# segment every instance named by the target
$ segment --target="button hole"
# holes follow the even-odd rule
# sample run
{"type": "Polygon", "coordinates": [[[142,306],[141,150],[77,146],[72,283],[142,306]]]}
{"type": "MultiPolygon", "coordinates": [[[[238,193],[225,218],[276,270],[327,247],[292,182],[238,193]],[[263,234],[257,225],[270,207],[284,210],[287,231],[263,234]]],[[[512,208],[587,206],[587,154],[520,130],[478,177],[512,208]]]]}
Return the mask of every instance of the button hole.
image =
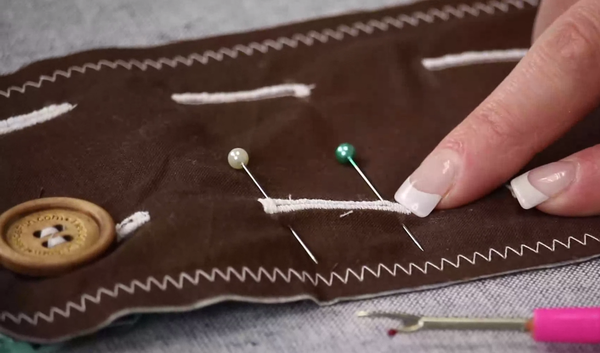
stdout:
{"type": "Polygon", "coordinates": [[[64,226],[60,224],[51,227],[47,227],[43,229],[40,231],[36,231],[33,233],[34,237],[39,238],[41,238],[52,235],[65,230],[64,226]]]}
{"type": "Polygon", "coordinates": [[[42,245],[43,246],[47,248],[52,248],[59,245],[73,241],[73,236],[69,235],[65,235],[63,236],[59,236],[55,237],[43,242],[42,245]],[[52,243],[52,245],[49,244],[52,243]]]}

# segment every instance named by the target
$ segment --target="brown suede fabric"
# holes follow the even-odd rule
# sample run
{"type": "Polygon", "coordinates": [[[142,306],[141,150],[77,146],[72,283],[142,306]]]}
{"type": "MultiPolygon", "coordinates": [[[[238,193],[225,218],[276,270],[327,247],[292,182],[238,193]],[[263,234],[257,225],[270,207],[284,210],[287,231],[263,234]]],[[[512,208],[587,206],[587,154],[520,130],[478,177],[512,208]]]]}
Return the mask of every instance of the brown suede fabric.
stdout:
{"type": "MultiPolygon", "coordinates": [[[[127,313],[193,309],[227,299],[268,302],[280,302],[308,298],[327,303],[342,299],[409,290],[579,260],[600,254],[600,242],[595,238],[600,218],[560,218],[521,209],[505,187],[478,201],[459,209],[435,212],[427,219],[375,211],[357,211],[340,219],[341,211],[314,210],[284,214],[277,218],[266,215],[257,199],[262,196],[245,173],[229,167],[226,156],[230,149],[243,146],[250,154],[250,169],[271,197],[343,200],[375,200],[374,195],[351,167],[337,163],[333,150],[344,141],[356,146],[358,163],[384,197],[391,200],[396,189],[448,131],[464,118],[514,68],[514,63],[483,64],[430,72],[421,65],[422,58],[474,50],[528,48],[535,9],[530,3],[516,0],[477,4],[473,1],[428,2],[371,13],[361,13],[254,32],[135,50],[112,49],[92,51],[36,63],[0,80],[0,120],[64,102],[78,105],[73,111],[48,122],[0,136],[0,211],[38,197],[42,187],[45,195],[82,198],[105,208],[117,222],[139,210],[149,211],[152,219],[128,240],[111,248],[101,259],[69,273],[53,278],[31,279],[0,268],[0,329],[5,333],[37,342],[55,341],[90,332],[127,313]],[[283,83],[316,84],[310,97],[195,106],[177,104],[170,98],[173,93],[247,90],[283,83]],[[320,261],[314,265],[284,225],[291,224],[320,261]],[[404,221],[426,250],[419,251],[400,227],[404,221]],[[388,16],[405,21],[402,29],[376,22],[388,16]],[[182,63],[195,52],[194,63],[182,63]]],[[[598,142],[600,135],[597,113],[541,154],[527,168],[555,160],[598,142]]]]}

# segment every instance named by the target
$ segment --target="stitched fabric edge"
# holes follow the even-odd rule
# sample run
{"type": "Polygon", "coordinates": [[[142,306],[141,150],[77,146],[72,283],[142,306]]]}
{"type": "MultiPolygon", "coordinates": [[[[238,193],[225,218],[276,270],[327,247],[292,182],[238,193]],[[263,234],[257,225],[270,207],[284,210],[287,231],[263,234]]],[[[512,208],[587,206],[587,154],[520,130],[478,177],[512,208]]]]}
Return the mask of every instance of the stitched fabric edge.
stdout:
{"type": "Polygon", "coordinates": [[[9,99],[12,92],[24,94],[28,87],[35,88],[40,88],[44,82],[54,82],[60,77],[69,78],[75,73],[84,74],[90,70],[99,71],[105,68],[115,69],[122,68],[127,70],[138,69],[145,72],[149,67],[159,70],[166,66],[173,68],[181,64],[189,67],[196,63],[207,64],[212,61],[222,61],[226,58],[236,59],[242,55],[250,56],[257,52],[264,54],[272,50],[279,51],[286,47],[294,49],[300,45],[311,46],[318,42],[325,44],[331,40],[340,41],[348,37],[356,37],[362,33],[370,35],[378,30],[382,32],[387,31],[392,27],[402,29],[406,24],[415,27],[424,22],[430,24],[439,21],[447,21],[452,18],[463,19],[467,15],[477,17],[482,13],[493,15],[499,12],[506,13],[512,8],[523,9],[526,3],[534,7],[538,5],[539,0],[493,0],[485,3],[477,2],[471,5],[444,6],[440,8],[431,8],[424,12],[416,12],[411,15],[401,14],[395,17],[385,17],[381,19],[373,19],[363,22],[357,22],[347,25],[340,25],[336,29],[326,28],[320,31],[310,31],[306,33],[297,33],[289,37],[281,37],[274,39],[267,39],[259,43],[238,44],[231,47],[208,51],[170,58],[163,57],[155,60],[149,59],[141,60],[124,60],[120,59],[115,61],[101,60],[95,63],[86,63],[80,66],[72,66],[65,70],[54,71],[50,76],[42,75],[35,81],[28,81],[20,86],[11,86],[4,90],[0,90],[0,96],[9,99]]]}

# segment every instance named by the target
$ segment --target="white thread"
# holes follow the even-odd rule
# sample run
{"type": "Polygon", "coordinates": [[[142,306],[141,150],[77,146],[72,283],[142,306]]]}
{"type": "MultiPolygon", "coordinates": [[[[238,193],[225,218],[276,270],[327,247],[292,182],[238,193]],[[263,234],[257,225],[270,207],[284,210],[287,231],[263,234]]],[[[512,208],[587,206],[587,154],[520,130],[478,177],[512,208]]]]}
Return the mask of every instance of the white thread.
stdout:
{"type": "Polygon", "coordinates": [[[262,198],[258,200],[263,206],[265,213],[270,214],[294,212],[312,209],[329,210],[370,210],[392,212],[410,215],[410,211],[400,204],[395,202],[376,200],[378,201],[340,201],[332,200],[310,199],[299,199],[295,200],[285,199],[280,199],[262,198]]]}
{"type": "Polygon", "coordinates": [[[351,210],[349,211],[344,213],[339,216],[341,218],[345,217],[353,213],[355,211],[351,210]]]}
{"type": "Polygon", "coordinates": [[[173,94],[171,98],[176,102],[182,104],[200,105],[205,104],[214,104],[261,100],[285,97],[294,97],[301,98],[310,96],[311,91],[316,85],[294,84],[280,84],[247,91],[227,92],[210,93],[206,92],[200,93],[193,93],[173,94]]]}
{"type": "Polygon", "coordinates": [[[52,248],[56,246],[64,243],[68,241],[63,237],[61,236],[57,236],[59,237],[54,237],[49,239],[47,243],[47,246],[48,248],[52,248]]]}
{"type": "Polygon", "coordinates": [[[213,267],[210,271],[198,270],[191,273],[182,272],[174,278],[168,275],[159,280],[149,275],[144,281],[132,280],[129,284],[119,283],[115,284],[112,289],[101,288],[96,291],[95,295],[83,294],[79,299],[78,303],[71,301],[67,302],[64,309],[52,306],[47,314],[37,311],[31,316],[21,312],[15,315],[4,310],[0,315],[0,321],[10,321],[15,324],[28,323],[35,326],[41,320],[51,323],[55,320],[56,314],[68,319],[74,310],[83,313],[87,310],[88,302],[92,304],[100,304],[103,296],[117,298],[122,291],[132,295],[136,293],[136,287],[145,292],[149,292],[155,288],[165,291],[171,286],[181,291],[186,281],[195,286],[199,285],[201,279],[210,282],[221,280],[227,282],[237,280],[243,283],[248,280],[257,283],[266,280],[273,283],[279,280],[289,283],[294,279],[315,286],[320,284],[331,287],[335,282],[346,285],[352,278],[359,282],[363,282],[367,274],[379,279],[383,272],[394,277],[403,273],[409,277],[418,272],[427,275],[430,270],[444,271],[447,266],[458,269],[464,262],[475,265],[478,258],[487,262],[491,262],[494,256],[506,259],[510,252],[520,257],[524,256],[526,249],[537,254],[543,247],[551,252],[556,251],[558,245],[570,250],[573,242],[585,246],[589,238],[600,243],[599,239],[586,233],[581,240],[571,236],[567,238],[566,244],[554,238],[549,246],[539,241],[532,247],[522,243],[517,249],[506,246],[502,252],[492,248],[488,249],[487,256],[479,252],[475,252],[469,257],[461,254],[457,256],[455,262],[442,257],[438,265],[428,261],[421,266],[411,262],[405,266],[396,263],[388,267],[380,262],[374,269],[363,265],[359,270],[347,269],[340,274],[332,270],[327,276],[316,273],[310,273],[289,268],[285,271],[275,267],[271,272],[260,266],[255,272],[247,267],[242,267],[240,271],[228,266],[224,271],[213,267]]]}
{"type": "Polygon", "coordinates": [[[123,240],[140,227],[144,224],[150,221],[150,216],[149,212],[143,211],[139,211],[124,219],[123,221],[116,225],[117,239],[118,243],[123,240]]]}
{"type": "Polygon", "coordinates": [[[250,56],[257,52],[264,54],[271,50],[279,51],[286,47],[294,49],[300,45],[311,46],[317,42],[326,43],[331,40],[340,41],[348,37],[355,37],[362,33],[369,35],[378,30],[383,32],[387,31],[392,27],[400,29],[406,24],[414,27],[423,22],[430,24],[438,20],[447,21],[452,18],[463,19],[467,15],[477,17],[482,13],[493,15],[498,11],[505,13],[509,11],[511,6],[520,10],[527,4],[534,7],[538,5],[538,0],[501,0],[484,3],[476,3],[472,5],[461,4],[456,6],[445,6],[440,9],[436,8],[431,8],[425,12],[416,12],[411,15],[402,14],[396,17],[385,17],[379,20],[373,19],[364,22],[358,22],[348,25],[341,25],[334,29],[327,28],[318,32],[313,30],[303,34],[299,32],[288,37],[281,37],[274,39],[268,39],[261,42],[252,42],[246,45],[240,44],[227,48],[221,48],[215,51],[209,50],[202,53],[193,53],[185,57],[181,56],[170,58],[163,57],[156,60],[146,59],[142,61],[132,59],[127,61],[119,59],[114,61],[102,60],[95,63],[86,63],[81,66],[71,66],[66,71],[62,70],[54,71],[50,76],[46,75],[40,76],[37,81],[28,81],[20,86],[11,86],[4,91],[0,91],[0,95],[9,98],[12,92],[24,93],[27,87],[40,88],[44,81],[55,82],[58,77],[70,78],[74,72],[84,74],[88,70],[100,71],[104,66],[113,69],[122,68],[129,70],[136,68],[143,71],[152,68],[159,70],[166,66],[173,68],[181,64],[187,66],[197,63],[204,65],[211,61],[223,61],[225,57],[236,59],[241,54],[250,56]]]}
{"type": "MultiPolygon", "coordinates": [[[[52,248],[63,243],[67,242],[67,241],[64,237],[60,236],[55,236],[57,237],[51,237],[46,243],[47,248],[52,248]]],[[[60,232],[62,230],[60,230],[55,227],[48,227],[43,229],[42,229],[40,233],[39,238],[43,238],[54,235],[55,234],[60,232]]]]}
{"type": "Polygon", "coordinates": [[[422,65],[427,69],[432,71],[443,70],[449,68],[478,64],[489,63],[496,63],[518,61],[522,59],[526,54],[528,50],[526,49],[510,49],[508,50],[474,51],[466,52],[458,54],[451,54],[435,58],[426,58],[422,59],[422,65]]]}
{"type": "Polygon", "coordinates": [[[40,233],[40,238],[42,238],[58,233],[59,231],[57,228],[53,227],[49,227],[42,229],[42,231],[40,233]]]}
{"type": "Polygon", "coordinates": [[[77,106],[67,103],[56,105],[51,105],[44,108],[27,114],[11,117],[4,120],[0,120],[0,135],[7,134],[11,132],[19,130],[44,122],[51,120],[75,108],[77,106]]]}

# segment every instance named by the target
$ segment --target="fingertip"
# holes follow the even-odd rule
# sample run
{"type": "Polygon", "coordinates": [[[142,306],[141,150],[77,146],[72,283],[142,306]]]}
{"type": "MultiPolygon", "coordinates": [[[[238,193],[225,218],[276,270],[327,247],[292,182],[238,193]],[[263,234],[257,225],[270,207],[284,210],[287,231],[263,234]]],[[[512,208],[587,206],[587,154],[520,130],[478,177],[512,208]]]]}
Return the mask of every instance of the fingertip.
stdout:
{"type": "Polygon", "coordinates": [[[519,203],[523,209],[531,209],[548,200],[549,196],[544,194],[533,186],[529,179],[529,172],[528,172],[513,179],[510,184],[512,193],[519,203]]]}
{"type": "Polygon", "coordinates": [[[413,173],[409,178],[407,178],[397,191],[394,197],[396,201],[406,207],[414,214],[420,217],[426,217],[434,210],[444,195],[446,195],[453,184],[456,176],[461,164],[461,157],[456,151],[449,149],[441,148],[433,151],[421,164],[413,173]]]}
{"type": "Polygon", "coordinates": [[[560,161],[538,167],[515,178],[510,183],[513,194],[523,209],[530,209],[538,206],[557,196],[566,190],[576,178],[578,166],[576,162],[568,161],[560,161]]]}
{"type": "Polygon", "coordinates": [[[535,207],[542,212],[554,215],[565,216],[588,216],[600,214],[600,189],[597,184],[600,177],[600,145],[579,152],[563,160],[545,165],[534,169],[512,180],[511,185],[515,197],[524,209],[535,207]]]}
{"type": "Polygon", "coordinates": [[[395,194],[394,199],[415,215],[422,218],[427,217],[436,207],[442,197],[436,194],[421,191],[414,187],[414,186],[409,177],[401,186],[395,194]]]}

